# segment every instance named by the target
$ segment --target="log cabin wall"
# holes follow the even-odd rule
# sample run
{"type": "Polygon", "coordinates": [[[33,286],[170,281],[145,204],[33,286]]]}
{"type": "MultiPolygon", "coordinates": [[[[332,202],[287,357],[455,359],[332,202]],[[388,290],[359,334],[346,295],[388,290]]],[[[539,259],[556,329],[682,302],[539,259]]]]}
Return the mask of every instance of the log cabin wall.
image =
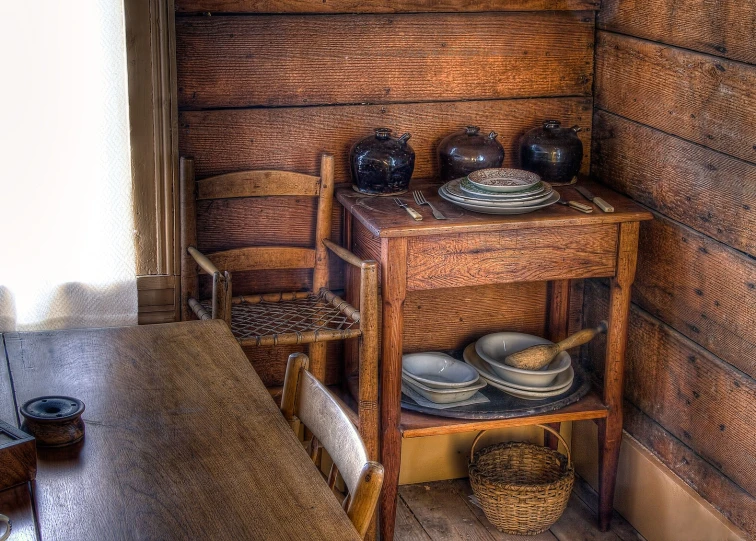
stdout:
{"type": "MultiPolygon", "coordinates": [[[[656,219],[641,226],[639,263],[633,298],[626,376],[626,430],[651,449],[663,462],[738,526],[756,538],[756,310],[756,46],[756,5],[750,0],[725,0],[721,2],[690,2],[683,0],[604,0],[597,22],[592,173],[608,185],[654,210],[656,219]]],[[[589,323],[605,311],[607,292],[604,283],[592,282],[585,286],[585,314],[589,323]]],[[[589,356],[599,369],[602,349],[596,344],[589,356]]]]}
{"type": "MultiPolygon", "coordinates": [[[[270,1],[248,0],[176,0],[176,24],[180,154],[194,156],[197,178],[251,168],[276,168],[318,174],[319,154],[326,151],[335,154],[337,180],[349,181],[348,155],[351,144],[381,126],[413,134],[410,142],[416,153],[415,179],[436,176],[435,148],[444,136],[471,123],[497,132],[506,152],[506,164],[514,164],[519,136],[547,118],[556,118],[568,125],[580,124],[586,152],[583,169],[589,170],[595,22],[595,0],[376,0],[270,1]]],[[[450,299],[444,292],[421,292],[406,299],[408,331],[404,344],[408,350],[460,348],[479,335],[506,327],[540,334],[544,331],[546,284],[456,289],[450,299]]],[[[284,237],[299,245],[311,242],[315,208],[305,199],[273,198],[260,204],[233,202],[226,207],[201,205],[198,226],[200,250],[230,249],[252,239],[259,243],[280,243],[284,237]],[[288,225],[295,218],[305,218],[302,227],[288,225]],[[228,210],[231,216],[224,221],[219,215],[228,210]]],[[[308,275],[278,273],[271,275],[235,276],[235,290],[298,288],[308,287],[308,275]]],[[[288,348],[279,348],[272,356],[269,350],[251,352],[255,367],[268,386],[281,385],[288,348]]],[[[327,380],[338,380],[338,365],[330,364],[327,380]]],[[[341,222],[336,212],[332,237],[338,241],[341,222]]],[[[339,273],[332,289],[343,287],[339,273]]]]}

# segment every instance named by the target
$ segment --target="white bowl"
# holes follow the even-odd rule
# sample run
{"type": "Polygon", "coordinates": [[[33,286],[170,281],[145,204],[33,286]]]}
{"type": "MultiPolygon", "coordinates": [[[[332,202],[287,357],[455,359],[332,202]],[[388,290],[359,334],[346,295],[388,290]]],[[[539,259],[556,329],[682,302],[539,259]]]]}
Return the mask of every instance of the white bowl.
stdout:
{"type": "Polygon", "coordinates": [[[479,390],[487,385],[486,380],[480,379],[471,386],[459,389],[436,389],[428,387],[420,383],[413,379],[403,375],[402,380],[403,384],[408,386],[428,400],[435,403],[444,404],[463,401],[469,399],[479,390]]]}
{"type": "Polygon", "coordinates": [[[550,386],[541,388],[537,387],[532,387],[516,384],[499,378],[491,369],[491,365],[482,359],[476,352],[474,342],[464,350],[464,360],[478,370],[482,378],[490,385],[506,393],[522,399],[531,400],[540,400],[561,395],[567,392],[571,388],[574,378],[574,370],[571,366],[565,371],[560,373],[550,386]]]}
{"type": "Polygon", "coordinates": [[[491,367],[495,373],[505,380],[510,382],[533,387],[547,387],[552,383],[558,374],[568,369],[571,365],[571,357],[565,352],[559,353],[549,365],[537,371],[515,368],[503,363],[507,356],[532,346],[554,343],[543,338],[523,333],[509,332],[501,332],[487,335],[479,339],[475,345],[475,350],[491,367]]]}
{"type": "Polygon", "coordinates": [[[424,352],[404,355],[402,359],[403,365],[403,374],[425,386],[438,389],[463,388],[472,385],[478,380],[479,376],[477,371],[465,363],[457,360],[443,353],[437,352],[424,352]]]}

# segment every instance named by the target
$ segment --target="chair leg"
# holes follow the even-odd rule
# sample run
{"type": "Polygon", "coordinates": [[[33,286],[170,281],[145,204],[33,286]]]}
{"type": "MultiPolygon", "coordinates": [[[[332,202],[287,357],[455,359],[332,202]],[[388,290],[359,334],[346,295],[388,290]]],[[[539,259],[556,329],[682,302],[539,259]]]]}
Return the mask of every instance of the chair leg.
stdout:
{"type": "Polygon", "coordinates": [[[325,382],[326,370],[326,354],[327,342],[316,342],[309,344],[308,354],[310,361],[310,371],[320,382],[325,382]]]}

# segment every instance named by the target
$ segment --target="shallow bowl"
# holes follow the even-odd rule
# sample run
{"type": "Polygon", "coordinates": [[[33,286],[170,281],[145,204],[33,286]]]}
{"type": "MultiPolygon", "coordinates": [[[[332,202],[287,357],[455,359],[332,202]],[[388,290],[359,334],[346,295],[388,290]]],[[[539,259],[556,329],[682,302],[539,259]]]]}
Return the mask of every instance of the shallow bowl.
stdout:
{"type": "Polygon", "coordinates": [[[546,387],[552,384],[558,374],[568,369],[571,365],[571,358],[566,352],[562,352],[553,359],[550,364],[540,370],[536,371],[517,368],[504,364],[504,360],[507,356],[533,346],[554,343],[546,339],[528,334],[513,332],[500,332],[487,335],[479,339],[475,345],[475,349],[482,359],[487,362],[495,373],[503,379],[517,384],[535,387],[546,387]]]}
{"type": "Polygon", "coordinates": [[[474,171],[467,176],[468,180],[477,187],[490,192],[516,192],[526,190],[536,185],[542,179],[536,174],[522,169],[506,168],[491,168],[474,171]]]}
{"type": "Polygon", "coordinates": [[[403,367],[403,374],[425,386],[437,389],[448,389],[468,387],[477,381],[479,377],[478,372],[467,364],[441,352],[423,352],[403,355],[402,359],[403,367]]]}
{"type": "Polygon", "coordinates": [[[428,387],[413,379],[403,375],[402,380],[403,384],[408,386],[429,401],[440,404],[445,404],[467,400],[473,396],[481,389],[487,385],[486,380],[480,379],[472,385],[464,388],[454,389],[439,389],[428,387]]]}

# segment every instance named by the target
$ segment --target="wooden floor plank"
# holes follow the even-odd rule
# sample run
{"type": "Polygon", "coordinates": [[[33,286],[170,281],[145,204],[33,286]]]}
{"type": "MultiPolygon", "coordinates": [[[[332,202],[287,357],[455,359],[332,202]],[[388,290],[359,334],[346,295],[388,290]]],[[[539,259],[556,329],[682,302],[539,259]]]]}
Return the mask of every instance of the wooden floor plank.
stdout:
{"type": "MultiPolygon", "coordinates": [[[[645,541],[645,538],[639,533],[618,513],[615,510],[612,517],[611,530],[623,541],[645,541]]],[[[598,495],[588,483],[581,478],[576,476],[575,482],[573,490],[573,495],[578,497],[582,502],[588,506],[593,513],[596,513],[598,508],[598,495]]]]}
{"type": "MultiPolygon", "coordinates": [[[[435,541],[447,540],[518,541],[522,536],[512,536],[498,531],[480,514],[472,510],[467,496],[472,492],[466,480],[458,480],[400,486],[400,495],[428,535],[435,541]]],[[[534,541],[555,541],[555,537],[547,532],[528,538],[534,541]]],[[[395,541],[399,539],[395,535],[395,541]]]]}
{"type": "Polygon", "coordinates": [[[573,493],[568,504],[567,508],[561,518],[551,527],[550,531],[556,536],[559,541],[591,540],[592,541],[622,541],[616,532],[612,530],[605,532],[601,532],[597,529],[595,521],[595,515],[582,500],[573,493]]]}
{"type": "Polygon", "coordinates": [[[404,501],[400,496],[397,501],[397,510],[394,539],[404,541],[431,541],[430,537],[424,530],[422,526],[404,501]]]}
{"type": "Polygon", "coordinates": [[[581,479],[577,478],[574,491],[564,515],[551,529],[537,536],[528,537],[508,535],[498,531],[486,518],[482,510],[470,502],[468,497],[472,492],[468,479],[461,479],[400,486],[395,541],[436,540],[453,541],[459,540],[514,541],[529,539],[535,541],[644,541],[646,540],[615,512],[611,531],[604,533],[598,531],[595,519],[597,500],[596,493],[581,479]]]}

